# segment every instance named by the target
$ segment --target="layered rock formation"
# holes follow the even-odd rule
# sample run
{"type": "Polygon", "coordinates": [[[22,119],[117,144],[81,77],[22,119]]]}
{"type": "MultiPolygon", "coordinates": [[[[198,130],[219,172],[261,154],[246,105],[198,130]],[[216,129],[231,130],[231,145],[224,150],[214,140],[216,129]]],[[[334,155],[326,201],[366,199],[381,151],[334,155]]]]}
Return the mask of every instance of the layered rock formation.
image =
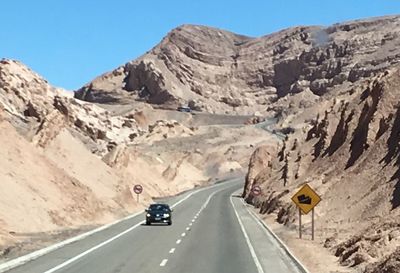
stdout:
{"type": "Polygon", "coordinates": [[[107,153],[113,146],[124,143],[129,145],[138,136],[144,133],[137,124],[132,115],[120,116],[112,116],[105,110],[90,103],[86,103],[73,98],[70,92],[50,86],[47,81],[22,64],[16,61],[3,59],[0,64],[0,102],[8,116],[10,121],[21,134],[43,147],[60,133],[62,129],[67,128],[71,133],[75,134],[84,140],[86,144],[92,148],[92,152],[101,155],[107,153]]]}
{"type": "Polygon", "coordinates": [[[317,27],[296,27],[258,38],[251,38],[208,27],[189,25],[183,25],[173,30],[155,47],[143,56],[99,77],[75,93],[75,98],[103,103],[131,103],[135,101],[144,101],[164,107],[174,107],[180,104],[189,104],[195,109],[212,112],[237,112],[251,114],[257,111],[264,113],[272,110],[278,113],[288,111],[287,106],[307,107],[324,95],[336,93],[331,91],[351,87],[361,80],[372,76],[399,62],[400,56],[399,43],[400,17],[386,17],[372,20],[366,20],[337,24],[327,28],[317,27]]]}
{"type": "MultiPolygon", "coordinates": [[[[400,67],[390,69],[362,82],[356,87],[342,91],[340,96],[330,99],[296,116],[296,126],[301,128],[289,135],[267,165],[253,163],[262,160],[267,160],[265,155],[261,156],[256,152],[250,161],[247,183],[244,193],[248,201],[259,207],[261,213],[276,213],[278,222],[291,226],[297,225],[296,209],[289,199],[299,187],[305,183],[309,183],[322,195],[323,201],[318,207],[317,217],[320,227],[317,233],[328,248],[339,258],[339,262],[345,266],[357,267],[361,270],[367,265],[366,272],[384,272],[373,270],[371,264],[375,263],[381,267],[386,259],[394,259],[398,245],[397,232],[400,228],[399,215],[399,145],[398,141],[399,131],[399,109],[400,67]],[[261,185],[263,189],[263,197],[254,197],[248,189],[253,185],[261,185]],[[304,120],[300,125],[299,120],[304,120]]],[[[309,223],[304,227],[309,231],[309,223]]]]}

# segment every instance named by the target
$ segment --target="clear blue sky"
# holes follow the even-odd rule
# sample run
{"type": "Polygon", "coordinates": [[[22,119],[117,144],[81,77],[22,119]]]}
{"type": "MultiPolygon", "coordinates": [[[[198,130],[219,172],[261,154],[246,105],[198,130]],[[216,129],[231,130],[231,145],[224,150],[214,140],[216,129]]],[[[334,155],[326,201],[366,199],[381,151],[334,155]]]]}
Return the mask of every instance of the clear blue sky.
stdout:
{"type": "Polygon", "coordinates": [[[167,32],[179,25],[186,23],[212,26],[251,36],[261,36],[288,27],[298,25],[329,25],[334,23],[352,19],[393,14],[400,14],[400,1],[394,0],[264,0],[257,1],[245,0],[198,0],[163,0],[140,0],[21,0],[9,1],[3,0],[0,5],[1,10],[0,21],[0,57],[18,59],[46,78],[54,85],[70,89],[78,88],[95,77],[141,55],[158,43],[167,32]]]}

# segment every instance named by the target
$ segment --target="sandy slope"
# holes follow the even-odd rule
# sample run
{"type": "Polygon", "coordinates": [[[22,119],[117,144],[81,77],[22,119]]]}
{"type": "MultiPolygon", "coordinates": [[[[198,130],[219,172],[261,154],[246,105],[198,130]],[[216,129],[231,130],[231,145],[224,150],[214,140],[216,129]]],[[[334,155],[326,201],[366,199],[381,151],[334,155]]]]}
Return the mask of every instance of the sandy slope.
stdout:
{"type": "MultiPolygon", "coordinates": [[[[71,176],[64,170],[58,167],[54,162],[16,133],[14,128],[8,122],[1,122],[0,138],[3,144],[0,149],[0,157],[1,165],[0,174],[2,183],[1,216],[4,230],[16,232],[36,232],[55,229],[65,226],[75,226],[89,220],[103,222],[111,218],[106,212],[106,205],[116,206],[116,204],[108,204],[99,199],[90,188],[71,176]]],[[[2,239],[2,244],[14,238],[6,234],[2,239]]]]}
{"type": "MultiPolygon", "coordinates": [[[[83,143],[71,134],[68,128],[63,129],[44,147],[37,146],[20,136],[9,122],[3,120],[0,124],[0,140],[3,144],[0,148],[0,174],[3,196],[0,201],[1,236],[0,244],[7,253],[6,257],[11,257],[24,252],[26,248],[8,253],[14,244],[29,241],[29,249],[33,249],[36,242],[31,240],[40,234],[73,229],[78,229],[87,225],[95,225],[106,223],[142,208],[156,197],[172,195],[211,182],[210,178],[215,176],[222,178],[227,175],[238,174],[246,167],[246,159],[253,149],[248,144],[266,143],[267,133],[257,128],[258,136],[254,133],[246,135],[244,129],[212,129],[212,133],[207,133],[207,129],[202,129],[204,134],[197,139],[197,145],[192,145],[196,136],[169,138],[153,145],[147,144],[139,144],[130,147],[121,145],[117,146],[103,158],[91,153],[83,143]],[[137,204],[131,189],[133,184],[143,184],[145,191],[141,198],[141,203],[137,204]],[[227,135],[231,136],[230,140],[226,140],[227,135]]],[[[56,236],[45,244],[58,240],[56,236]]],[[[38,246],[43,246],[43,242],[37,242],[38,246]]]]}
{"type": "Polygon", "coordinates": [[[172,111],[154,110],[151,106],[129,107],[114,105],[103,107],[73,99],[70,93],[50,86],[47,81],[19,62],[10,60],[0,60],[0,71],[0,175],[2,197],[0,201],[0,255],[4,258],[9,258],[65,238],[97,225],[110,222],[131,213],[142,209],[158,197],[168,196],[213,182],[217,179],[242,173],[247,165],[247,160],[255,146],[269,140],[269,136],[265,131],[243,125],[244,117],[239,118],[224,116],[203,115],[199,117],[172,111]],[[138,204],[132,190],[134,184],[143,184],[144,191],[138,204]],[[198,125],[206,125],[210,121],[237,125],[231,126],[212,126],[192,127],[198,125]]]}
{"type": "MultiPolygon", "coordinates": [[[[144,209],[154,198],[173,195],[229,176],[242,174],[247,166],[247,159],[255,147],[269,141],[275,141],[266,131],[242,124],[240,119],[236,125],[220,126],[204,126],[197,128],[189,128],[175,121],[161,121],[151,126],[150,130],[144,126],[145,132],[136,138],[133,144],[120,143],[101,138],[97,140],[98,133],[90,126],[98,121],[97,115],[103,112],[96,110],[93,115],[88,105],[83,106],[90,110],[81,111],[80,104],[75,104],[76,110],[69,108],[69,115],[76,115],[75,120],[87,119],[88,123],[84,126],[68,123],[62,113],[49,109],[49,114],[44,114],[44,121],[34,130],[18,130],[24,121],[8,112],[1,111],[2,119],[0,123],[0,170],[1,188],[3,195],[0,201],[0,246],[3,258],[8,259],[65,238],[97,225],[110,222],[138,210],[144,209]],[[132,190],[134,183],[143,185],[144,191],[138,204],[132,190]],[[99,154],[96,145],[107,147],[108,151],[99,154]],[[88,111],[90,116],[81,116],[88,111]]],[[[167,118],[172,114],[159,111],[157,116],[162,120],[167,118]]],[[[119,130],[119,124],[115,123],[112,128],[119,130]]],[[[109,135],[119,137],[118,133],[109,135]]],[[[33,119],[30,124],[37,124],[33,119]]],[[[119,116],[112,117],[118,120],[119,116]]]]}

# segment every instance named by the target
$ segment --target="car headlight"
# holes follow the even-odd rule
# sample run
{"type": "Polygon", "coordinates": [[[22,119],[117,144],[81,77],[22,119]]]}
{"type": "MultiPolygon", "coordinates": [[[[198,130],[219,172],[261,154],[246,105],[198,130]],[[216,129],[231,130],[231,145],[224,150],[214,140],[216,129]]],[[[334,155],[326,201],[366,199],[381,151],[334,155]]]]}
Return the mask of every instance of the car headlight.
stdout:
{"type": "Polygon", "coordinates": [[[146,216],[149,217],[151,216],[148,212],[146,216]]]}
{"type": "Polygon", "coordinates": [[[169,215],[171,214],[166,213],[162,216],[167,217],[171,216],[169,215]]]}

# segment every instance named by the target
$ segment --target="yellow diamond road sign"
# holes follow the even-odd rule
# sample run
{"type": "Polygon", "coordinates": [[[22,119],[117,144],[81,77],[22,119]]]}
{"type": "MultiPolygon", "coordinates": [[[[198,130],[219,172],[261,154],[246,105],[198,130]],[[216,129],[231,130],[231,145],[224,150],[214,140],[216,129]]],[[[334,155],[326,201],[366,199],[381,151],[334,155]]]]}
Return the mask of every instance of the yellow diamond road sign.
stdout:
{"type": "Polygon", "coordinates": [[[304,214],[308,214],[321,200],[321,197],[307,184],[305,184],[291,199],[301,210],[304,214]]]}

